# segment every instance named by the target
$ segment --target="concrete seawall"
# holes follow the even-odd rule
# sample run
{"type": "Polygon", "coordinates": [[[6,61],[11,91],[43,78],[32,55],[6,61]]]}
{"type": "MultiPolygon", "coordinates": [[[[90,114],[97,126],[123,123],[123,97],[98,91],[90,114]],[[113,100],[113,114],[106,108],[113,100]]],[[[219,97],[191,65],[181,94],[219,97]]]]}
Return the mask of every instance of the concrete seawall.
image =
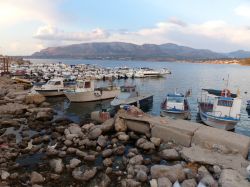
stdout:
{"type": "Polygon", "coordinates": [[[208,149],[219,149],[226,153],[241,154],[245,158],[247,157],[250,145],[250,138],[246,136],[223,130],[210,127],[200,124],[188,121],[182,120],[177,120],[146,115],[145,114],[141,116],[130,115],[126,113],[121,113],[117,116],[124,119],[128,129],[154,137],[160,138],[161,140],[166,142],[171,141],[177,144],[187,147],[191,147],[192,145],[196,145],[208,149]]]}

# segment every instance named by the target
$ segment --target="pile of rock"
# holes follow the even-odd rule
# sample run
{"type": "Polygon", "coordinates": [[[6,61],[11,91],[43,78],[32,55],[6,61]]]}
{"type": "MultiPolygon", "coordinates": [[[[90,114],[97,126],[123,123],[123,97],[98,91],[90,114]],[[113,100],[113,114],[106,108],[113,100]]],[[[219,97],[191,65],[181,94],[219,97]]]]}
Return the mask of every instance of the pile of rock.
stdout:
{"type": "Polygon", "coordinates": [[[99,125],[91,123],[81,125],[73,123],[69,120],[65,118],[53,119],[54,111],[40,98],[34,97],[36,101],[32,101],[32,96],[25,95],[24,99],[18,104],[9,101],[1,105],[5,109],[0,112],[1,118],[0,127],[0,131],[12,126],[17,129],[21,136],[19,142],[17,137],[7,133],[3,132],[0,138],[0,186],[94,186],[100,186],[104,187],[113,186],[135,187],[139,186],[166,187],[170,186],[195,187],[198,185],[203,186],[221,186],[225,187],[234,186],[246,187],[250,184],[246,179],[247,176],[242,172],[242,168],[246,168],[249,162],[243,159],[232,163],[228,169],[228,160],[234,159],[233,155],[227,155],[225,163],[221,161],[221,156],[216,155],[217,163],[213,159],[214,153],[219,154],[215,150],[208,152],[199,147],[186,148],[171,141],[165,143],[159,137],[152,137],[147,129],[137,131],[131,130],[132,121],[128,123],[117,115],[114,119],[112,118],[99,125]],[[29,131],[36,132],[30,135],[29,131]],[[242,167],[237,167],[239,162],[242,167]],[[32,160],[36,160],[32,165],[32,160]],[[146,133],[141,133],[145,130],[146,133]]]}

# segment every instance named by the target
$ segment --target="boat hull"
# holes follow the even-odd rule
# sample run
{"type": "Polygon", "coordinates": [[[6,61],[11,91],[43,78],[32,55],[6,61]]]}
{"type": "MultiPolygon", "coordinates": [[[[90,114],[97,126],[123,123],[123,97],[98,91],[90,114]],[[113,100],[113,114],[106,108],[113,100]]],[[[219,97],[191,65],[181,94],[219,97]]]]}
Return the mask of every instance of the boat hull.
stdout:
{"type": "Polygon", "coordinates": [[[49,97],[62,96],[64,95],[64,91],[63,93],[64,90],[42,90],[36,89],[35,91],[42,95],[46,97],[49,97]]]}
{"type": "Polygon", "coordinates": [[[148,111],[152,108],[153,100],[153,95],[149,95],[145,96],[141,96],[137,98],[132,98],[134,99],[127,102],[123,102],[119,104],[115,105],[112,105],[111,103],[112,109],[115,112],[119,110],[121,106],[126,105],[132,105],[137,107],[141,109],[145,112],[148,111]]]}
{"type": "Polygon", "coordinates": [[[161,110],[160,115],[163,117],[169,117],[173,118],[180,119],[190,120],[191,118],[191,116],[190,111],[174,112],[166,110],[161,110]]]}
{"type": "Polygon", "coordinates": [[[203,123],[209,126],[225,130],[233,130],[235,129],[235,125],[237,125],[238,121],[234,120],[223,120],[207,114],[199,108],[199,115],[203,123]]]}
{"type": "Polygon", "coordinates": [[[94,94],[94,91],[80,92],[65,92],[66,97],[72,102],[86,102],[102,100],[110,99],[115,98],[118,94],[119,96],[120,90],[118,89],[116,90],[106,91],[104,90],[100,96],[94,94]]]}

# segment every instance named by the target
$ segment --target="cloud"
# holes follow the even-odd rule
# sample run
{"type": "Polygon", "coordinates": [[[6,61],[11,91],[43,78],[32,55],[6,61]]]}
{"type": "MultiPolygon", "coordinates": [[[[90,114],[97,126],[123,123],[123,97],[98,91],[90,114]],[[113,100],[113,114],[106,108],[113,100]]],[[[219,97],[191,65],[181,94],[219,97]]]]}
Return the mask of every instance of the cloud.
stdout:
{"type": "Polygon", "coordinates": [[[65,31],[53,26],[48,25],[38,28],[38,29],[34,36],[34,38],[38,38],[36,39],[51,41],[49,40],[60,41],[91,41],[101,39],[105,39],[109,37],[109,33],[103,29],[97,28],[91,31],[87,32],[88,31],[74,32],[65,32],[65,31]]]}
{"type": "Polygon", "coordinates": [[[61,16],[59,12],[56,7],[60,1],[61,0],[52,0],[54,1],[48,0],[37,1],[31,0],[2,0],[0,3],[1,10],[0,13],[0,25],[5,27],[14,25],[17,23],[28,21],[35,21],[50,24],[57,22],[60,18],[61,16]]]}
{"type": "Polygon", "coordinates": [[[236,7],[234,11],[236,15],[248,18],[250,18],[250,5],[248,4],[244,4],[246,5],[241,5],[237,7],[236,7]]]}
{"type": "Polygon", "coordinates": [[[176,19],[157,23],[155,27],[142,29],[135,32],[118,33],[114,33],[109,37],[109,41],[121,41],[132,42],[141,44],[146,43],[153,43],[160,44],[169,42],[199,48],[211,49],[217,51],[223,52],[224,51],[236,50],[240,48],[250,49],[249,42],[250,44],[250,31],[248,27],[236,26],[229,24],[224,21],[220,20],[209,21],[199,24],[186,24],[185,22],[176,19]]]}

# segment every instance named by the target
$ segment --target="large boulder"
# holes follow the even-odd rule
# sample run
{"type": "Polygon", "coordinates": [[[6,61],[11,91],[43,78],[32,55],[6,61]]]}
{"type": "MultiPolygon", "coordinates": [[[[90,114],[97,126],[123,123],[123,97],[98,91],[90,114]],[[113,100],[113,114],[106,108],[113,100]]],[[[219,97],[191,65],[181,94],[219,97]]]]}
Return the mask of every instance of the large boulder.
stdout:
{"type": "Polygon", "coordinates": [[[238,171],[230,169],[224,169],[221,174],[219,181],[219,185],[222,187],[248,187],[250,186],[250,182],[247,181],[238,171]]]}
{"type": "Polygon", "coordinates": [[[28,104],[36,104],[38,105],[42,103],[46,100],[44,96],[40,94],[29,94],[27,95],[26,95],[25,99],[25,103],[28,104]]]}
{"type": "Polygon", "coordinates": [[[247,157],[249,148],[250,146],[250,138],[246,136],[227,131],[210,127],[206,126],[201,126],[197,131],[196,130],[192,139],[192,143],[199,146],[210,149],[216,149],[222,153],[238,153],[242,155],[245,159],[247,157]]]}
{"type": "Polygon", "coordinates": [[[198,146],[193,146],[189,148],[184,147],[181,151],[181,157],[185,160],[189,162],[193,162],[202,164],[215,165],[216,165],[224,169],[233,169],[238,171],[244,176],[246,176],[246,168],[249,164],[250,162],[246,160],[239,154],[224,154],[220,153],[207,149],[202,148],[198,146]]]}
{"type": "Polygon", "coordinates": [[[181,182],[182,181],[185,179],[185,174],[181,165],[179,164],[172,166],[160,165],[156,165],[152,166],[150,170],[151,174],[151,176],[153,179],[157,179],[162,177],[166,177],[173,183],[178,180],[179,181],[181,182]]]}
{"type": "Polygon", "coordinates": [[[28,106],[23,104],[13,103],[8,103],[5,105],[1,105],[0,110],[0,114],[5,114],[20,115],[25,113],[28,108],[28,106]]]}
{"type": "Polygon", "coordinates": [[[174,149],[166,149],[161,152],[161,157],[166,160],[176,160],[180,159],[179,153],[174,149]]]}

